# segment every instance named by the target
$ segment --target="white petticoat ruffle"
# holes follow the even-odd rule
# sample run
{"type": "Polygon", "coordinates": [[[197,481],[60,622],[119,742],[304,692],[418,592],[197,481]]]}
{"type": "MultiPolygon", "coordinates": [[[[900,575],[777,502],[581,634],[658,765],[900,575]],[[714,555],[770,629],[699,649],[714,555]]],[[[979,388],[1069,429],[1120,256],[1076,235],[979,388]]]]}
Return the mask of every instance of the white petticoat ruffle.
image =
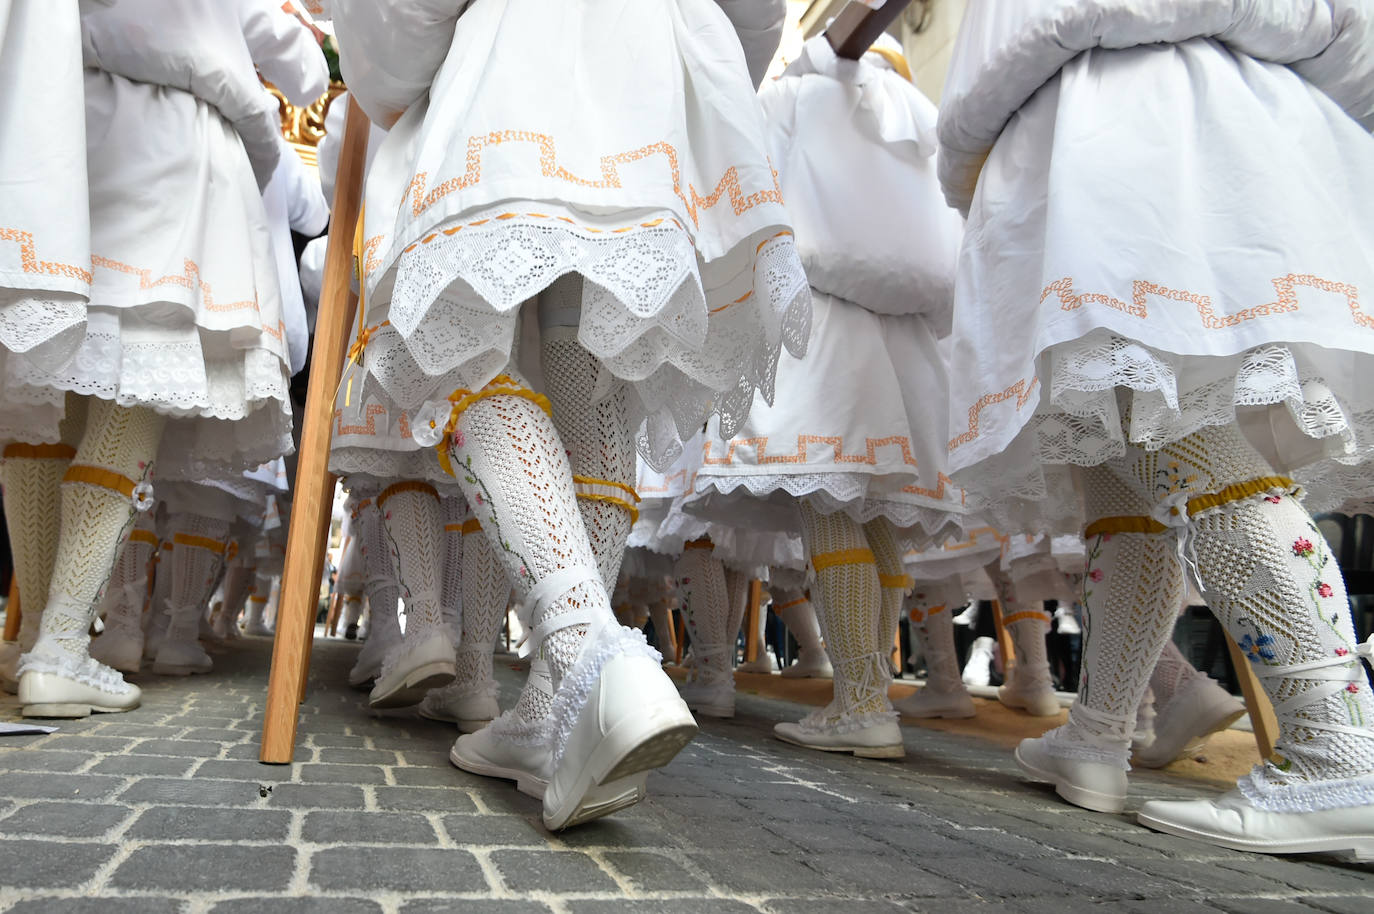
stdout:
{"type": "Polygon", "coordinates": [[[436,407],[456,389],[479,389],[511,363],[519,330],[520,306],[569,272],[585,277],[577,338],[615,376],[629,382],[635,394],[639,450],[653,466],[666,467],[680,452],[682,443],[714,412],[731,431],[747,418],[756,389],[771,401],[777,360],[783,347],[796,356],[804,354],[810,327],[810,292],[789,231],[748,238],[720,264],[703,265],[687,231],[668,213],[641,214],[632,219],[598,219],[553,205],[530,203],[497,206],[441,226],[400,256],[395,275],[386,306],[369,305],[369,316],[379,328],[367,346],[364,367],[399,407],[436,407]],[[719,275],[725,265],[738,268],[731,276],[719,275]],[[712,273],[710,289],[702,281],[706,272],[712,273]]]}

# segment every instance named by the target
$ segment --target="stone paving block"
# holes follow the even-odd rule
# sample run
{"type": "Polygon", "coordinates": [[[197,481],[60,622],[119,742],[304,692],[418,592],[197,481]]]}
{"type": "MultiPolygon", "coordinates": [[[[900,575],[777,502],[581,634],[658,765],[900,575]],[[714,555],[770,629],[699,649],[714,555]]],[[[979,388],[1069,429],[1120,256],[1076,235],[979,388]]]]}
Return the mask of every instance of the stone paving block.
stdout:
{"type": "Polygon", "coordinates": [[[466,776],[448,763],[443,767],[399,767],[391,769],[397,786],[463,787],[465,780],[470,780],[471,776],[466,776]]]}
{"type": "Polygon", "coordinates": [[[274,842],[287,841],[291,825],[291,814],[286,810],[207,808],[166,806],[153,808],[143,811],[126,832],[126,838],[165,841],[188,840],[274,842]]]}
{"type": "Polygon", "coordinates": [[[401,906],[399,914],[454,914],[459,911],[463,914],[550,914],[550,908],[541,902],[529,900],[498,899],[446,898],[412,899],[401,906]]]}
{"type": "MultiPolygon", "coordinates": [[[[320,746],[318,754],[318,762],[334,764],[386,766],[398,765],[398,753],[391,750],[371,749],[351,747],[320,746]]],[[[444,761],[445,765],[449,764],[445,755],[444,761]]]]}
{"type": "MultiPolygon", "coordinates": [[[[670,846],[682,848],[687,843],[676,835],[670,837],[666,828],[669,824],[652,809],[651,803],[642,803],[630,810],[597,820],[560,833],[557,838],[563,845],[573,848],[602,847],[629,849],[670,846]]],[[[538,816],[540,810],[536,806],[532,811],[532,815],[538,816]]]]}
{"type": "Polygon", "coordinates": [[[1208,894],[1225,895],[1265,895],[1286,893],[1289,888],[1282,883],[1256,874],[1244,874],[1218,867],[1211,861],[1162,860],[1149,862],[1148,869],[1149,874],[1176,881],[1180,886],[1191,887],[1208,894]]]}
{"type": "Polygon", "coordinates": [[[385,774],[382,768],[374,765],[311,764],[301,764],[300,769],[300,780],[305,783],[379,785],[387,784],[385,774]]]}
{"type": "Polygon", "coordinates": [[[1065,895],[1073,893],[1073,887],[1058,881],[1031,874],[1022,869],[976,854],[966,856],[923,859],[916,860],[922,869],[950,879],[983,897],[992,896],[1007,898],[1042,895],[1065,895]]]}
{"type": "MultiPolygon", "coordinates": [[[[1116,901],[1108,902],[1101,906],[1105,909],[1109,906],[1111,910],[1123,912],[1123,914],[1216,914],[1218,908],[1204,899],[1174,898],[1153,898],[1145,901],[1116,901]]],[[[1061,901],[1060,912],[1063,908],[1061,901]]]]}
{"type": "Polygon", "coordinates": [[[998,828],[984,829],[969,828],[952,832],[952,839],[972,845],[977,849],[972,852],[978,855],[990,852],[1000,857],[1038,857],[1063,856],[1058,851],[1043,844],[998,828]]]}
{"type": "Polygon", "coordinates": [[[8,914],[178,914],[186,908],[186,903],[175,899],[148,897],[126,898],[78,898],[51,896],[23,900],[8,909],[8,914]]]}
{"type": "Polygon", "coordinates": [[[626,850],[605,853],[604,859],[639,892],[707,892],[709,887],[702,879],[688,871],[672,858],[664,854],[641,851],[626,850]]]}
{"type": "Polygon", "coordinates": [[[382,908],[376,901],[364,898],[334,897],[263,897],[236,899],[218,902],[210,910],[210,914],[261,914],[266,911],[275,914],[381,914],[382,908]]]}
{"type": "MultiPolygon", "coordinates": [[[[849,894],[871,895],[876,894],[898,894],[916,896],[954,896],[964,894],[961,884],[925,869],[926,861],[915,861],[907,854],[873,855],[869,854],[831,853],[811,857],[809,862],[826,876],[833,884],[849,894]]],[[[951,858],[931,858],[933,862],[951,858]]]]}
{"type": "Polygon", "coordinates": [[[366,737],[345,734],[321,733],[312,733],[309,738],[309,744],[318,747],[332,747],[366,749],[367,744],[366,737]]]}
{"type": "Polygon", "coordinates": [[[316,852],[311,859],[309,881],[312,886],[327,891],[356,891],[368,894],[377,892],[474,893],[488,891],[489,885],[474,855],[464,851],[449,849],[408,849],[403,853],[376,853],[362,859],[357,848],[339,847],[316,852]]]}
{"type": "Polygon", "coordinates": [[[110,876],[110,885],[123,889],[179,892],[238,891],[272,892],[285,890],[290,883],[295,865],[296,850],[286,845],[263,845],[251,846],[228,844],[156,844],[137,848],[110,876]]]}
{"type": "Polygon", "coordinates": [[[614,880],[591,858],[576,852],[535,851],[510,849],[493,851],[490,858],[508,887],[518,892],[542,891],[564,893],[591,892],[618,892],[619,888],[614,880]]]}
{"type": "Polygon", "coordinates": [[[215,758],[223,747],[217,743],[207,741],[170,739],[158,739],[141,741],[127,750],[129,755],[174,756],[200,758],[215,758]]]}
{"type": "Polygon", "coordinates": [[[813,853],[846,852],[865,852],[880,853],[886,848],[884,844],[861,833],[851,826],[844,824],[830,824],[814,821],[810,823],[802,822],[773,822],[765,825],[766,830],[774,833],[813,853]]]}
{"type": "Polygon", "coordinates": [[[181,735],[180,739],[211,742],[223,744],[238,744],[251,739],[251,735],[245,731],[226,728],[191,728],[181,735]]]}
{"type": "Polygon", "coordinates": [[[210,779],[181,779],[147,778],[131,784],[118,798],[123,802],[163,805],[198,806],[246,806],[258,804],[259,796],[259,784],[243,781],[218,781],[210,779]]]}
{"type": "Polygon", "coordinates": [[[690,853],[685,856],[694,866],[704,871],[713,884],[731,894],[751,894],[793,892],[824,891],[832,889],[832,884],[827,875],[809,866],[793,851],[776,852],[762,848],[759,852],[746,856],[723,851],[690,853]]]}
{"type": "MultiPolygon", "coordinates": [[[[259,761],[261,748],[257,739],[250,739],[249,741],[229,746],[222,753],[225,759],[232,760],[244,760],[259,761]]],[[[287,765],[269,767],[279,767],[290,769],[287,765]]],[[[298,748],[297,755],[301,754],[298,748]]]]}
{"type": "Polygon", "coordinates": [[[192,777],[259,783],[280,783],[291,779],[293,765],[266,765],[255,761],[243,760],[224,760],[211,758],[199,764],[192,777]]]}
{"type": "Polygon", "coordinates": [[[34,798],[95,800],[108,797],[124,784],[123,778],[102,775],[23,772],[12,772],[0,777],[0,796],[24,799],[34,798]]]}
{"type": "Polygon", "coordinates": [[[461,791],[430,788],[380,786],[373,789],[378,808],[383,810],[469,813],[477,811],[469,795],[461,791]]]}
{"type": "Polygon", "coordinates": [[[152,724],[137,724],[131,723],[126,720],[120,720],[117,727],[109,730],[109,735],[127,738],[148,739],[169,739],[176,738],[184,732],[184,728],[180,727],[152,724]]]}
{"type": "Polygon", "coordinates": [[[169,757],[116,755],[103,758],[89,769],[89,773],[144,777],[151,776],[180,777],[185,776],[196,763],[196,759],[169,757]]]}
{"type": "Polygon", "coordinates": [[[364,805],[364,796],[361,787],[346,785],[295,784],[287,783],[275,785],[269,796],[272,805],[281,807],[312,808],[362,809],[364,805]]]}
{"type": "Polygon", "coordinates": [[[1018,866],[1052,881],[1057,881],[1073,889],[1104,897],[1140,896],[1145,897],[1166,896],[1177,892],[1177,886],[1129,867],[1110,862],[1075,858],[1055,858],[1042,860],[1032,859],[1018,862],[1018,866]]]}
{"type": "MultiPolygon", "coordinates": [[[[758,914],[760,909],[742,901],[717,897],[700,897],[696,898],[597,900],[574,900],[563,903],[569,914],[758,914]]],[[[830,911],[849,910],[846,902],[831,907],[830,911]]]]}
{"type": "Polygon", "coordinates": [[[481,846],[520,845],[547,846],[550,840],[549,834],[543,827],[526,818],[507,815],[462,815],[445,815],[442,820],[445,831],[453,842],[460,845],[481,846]]]}
{"type": "Polygon", "coordinates": [[[81,767],[89,761],[90,755],[84,752],[37,749],[16,749],[0,755],[0,770],[21,771],[71,772],[81,767]]]}
{"type": "MultiPolygon", "coordinates": [[[[119,736],[91,735],[65,732],[59,732],[44,738],[41,749],[54,751],[67,750],[88,753],[115,754],[124,752],[137,741],[133,738],[119,736]]],[[[68,722],[60,721],[60,725],[66,731],[68,722]]]]}
{"type": "MultiPolygon", "coordinates": [[[[1296,899],[1315,909],[1332,914],[1367,914],[1374,905],[1374,900],[1368,895],[1359,896],[1352,895],[1348,896],[1308,896],[1296,899]]],[[[1370,878],[1374,878],[1373,872],[1370,878]]]]}
{"type": "Polygon", "coordinates": [[[29,839],[0,840],[0,885],[17,886],[28,888],[68,888],[79,887],[93,876],[98,868],[108,861],[118,849],[112,844],[56,842],[29,839]]]}
{"type": "Polygon", "coordinates": [[[306,814],[300,834],[305,841],[323,844],[414,844],[431,845],[439,843],[435,829],[425,817],[415,813],[392,813],[353,811],[316,811],[306,814]]]}
{"type": "Polygon", "coordinates": [[[1270,880],[1275,880],[1298,889],[1305,893],[1345,893],[1371,894],[1374,890],[1371,885],[1374,880],[1374,868],[1368,867],[1317,864],[1300,862],[1300,858],[1286,859],[1269,856],[1252,855],[1246,860],[1219,860],[1216,866],[1270,880]]]}
{"type": "MultiPolygon", "coordinates": [[[[837,914],[841,911],[845,914],[898,914],[911,910],[894,902],[882,899],[846,899],[840,902],[835,899],[778,898],[766,900],[759,906],[769,914],[837,914]]],[[[941,911],[947,911],[948,900],[938,902],[941,911]]]]}
{"type": "Polygon", "coordinates": [[[131,810],[125,806],[78,803],[48,802],[36,802],[21,808],[0,822],[0,833],[9,835],[26,834],[71,837],[98,837],[128,818],[131,810]]]}

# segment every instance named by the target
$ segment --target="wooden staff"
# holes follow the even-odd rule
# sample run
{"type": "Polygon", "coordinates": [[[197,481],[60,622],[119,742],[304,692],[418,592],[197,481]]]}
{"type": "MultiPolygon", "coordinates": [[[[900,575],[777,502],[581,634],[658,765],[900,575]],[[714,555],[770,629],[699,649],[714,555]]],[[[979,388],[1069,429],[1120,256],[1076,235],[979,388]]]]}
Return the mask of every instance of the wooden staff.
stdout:
{"type": "Polygon", "coordinates": [[[745,662],[753,662],[758,656],[761,645],[758,634],[759,616],[761,609],[762,583],[757,579],[751,579],[749,583],[745,620],[745,662]]]}
{"type": "Polygon", "coordinates": [[[886,0],[881,7],[875,9],[862,2],[849,2],[839,13],[824,33],[837,56],[857,61],[902,13],[911,0],[886,0]]]}
{"type": "Polygon", "coordinates": [[[1258,752],[1262,761],[1273,755],[1274,744],[1278,734],[1278,725],[1272,705],[1244,652],[1227,633],[1226,638],[1228,649],[1250,718],[1258,752]]]}
{"type": "Polygon", "coordinates": [[[353,238],[360,213],[369,123],[356,101],[350,97],[336,180],[336,189],[317,320],[285,560],[281,583],[260,758],[264,763],[289,763],[293,756],[299,705],[303,695],[318,599],[319,571],[329,532],[334,480],[328,469],[334,401],[345,358],[349,332],[357,302],[350,289],[353,238]]]}

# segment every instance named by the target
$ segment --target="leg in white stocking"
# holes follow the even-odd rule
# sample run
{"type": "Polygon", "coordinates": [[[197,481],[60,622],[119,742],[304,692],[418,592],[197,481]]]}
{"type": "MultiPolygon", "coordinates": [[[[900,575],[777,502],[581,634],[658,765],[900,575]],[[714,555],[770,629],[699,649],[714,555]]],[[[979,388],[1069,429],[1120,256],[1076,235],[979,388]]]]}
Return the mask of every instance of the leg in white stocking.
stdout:
{"type": "Polygon", "coordinates": [[[779,723],[773,733],[787,742],[828,751],[852,752],[861,757],[896,758],[904,755],[901,733],[886,692],[891,681],[890,641],[881,631],[881,585],[876,558],[860,526],[842,512],[823,516],[804,501],[801,505],[803,534],[816,576],[820,622],[834,667],[834,697],[828,706],[807,716],[797,724],[779,723]]]}
{"type": "Polygon", "coordinates": [[[1153,739],[1145,745],[1136,748],[1132,758],[1133,765],[1153,768],[1164,767],[1180,757],[1193,756],[1201,752],[1209,735],[1228,727],[1245,713],[1244,704],[1187,661],[1173,641],[1168,640],[1150,679],[1149,695],[1153,697],[1153,739]]]}
{"type": "Polygon", "coordinates": [[[901,714],[919,718],[967,718],[975,716],[975,706],[961,678],[954,638],[951,606],[966,599],[961,581],[956,578],[950,581],[934,582],[918,582],[911,596],[909,618],[924,648],[928,669],[926,687],[893,704],[901,714]]]}
{"type": "Polygon", "coordinates": [[[445,620],[440,603],[440,573],[444,545],[438,495],[432,484],[416,481],[402,481],[385,488],[377,497],[406,607],[406,625],[403,640],[387,654],[368,701],[373,708],[409,707],[418,704],[429,690],[447,685],[455,678],[455,639],[451,624],[445,620]]]}
{"type": "Polygon", "coordinates": [[[368,601],[369,635],[349,675],[349,684],[356,688],[367,688],[380,672],[383,659],[402,639],[397,611],[399,587],[382,518],[374,499],[368,498],[359,503],[355,529],[363,562],[364,590],[368,601]]]}
{"type": "Polygon", "coordinates": [[[781,590],[774,593],[775,602],[774,609],[798,644],[799,653],[795,662],[781,672],[783,676],[789,678],[833,678],[834,671],[823,644],[817,615],[807,593],[801,590],[781,590]]]}
{"type": "Polygon", "coordinates": [[[166,635],[156,654],[153,671],[163,675],[185,675],[209,672],[213,667],[213,661],[198,643],[199,622],[225,552],[229,521],[190,512],[179,512],[169,516],[168,523],[174,546],[171,559],[172,586],[168,599],[169,624],[166,635]]]}
{"type": "Polygon", "coordinates": [[[137,673],[141,667],[144,638],[142,619],[147,591],[149,563],[158,543],[147,511],[138,516],[138,524],[124,544],[107,589],[107,597],[113,594],[105,619],[105,630],[90,645],[90,655],[99,662],[126,673],[137,673]]]}
{"type": "Polygon", "coordinates": [[[1235,848],[1269,853],[1348,850],[1374,859],[1374,835],[1368,824],[1374,814],[1374,698],[1360,657],[1374,655],[1374,642],[1357,644],[1342,577],[1318,529],[1293,494],[1291,482],[1278,478],[1234,427],[1205,429],[1183,443],[1202,466],[1206,486],[1188,490],[1188,550],[1195,556],[1203,594],[1214,613],[1247,656],[1273,704],[1280,730],[1273,755],[1240,780],[1238,789],[1216,801],[1152,802],[1142,809],[1141,821],[1149,826],[1235,848]]]}
{"type": "MultiPolygon", "coordinates": [[[[554,697],[549,723],[549,785],[544,795],[544,823],[557,830],[611,812],[641,799],[648,770],[666,764],[695,733],[696,725],[640,633],[616,626],[597,561],[579,511],[570,464],[542,400],[518,377],[507,373],[478,392],[455,392],[449,460],[459,484],[524,601],[529,630],[525,646],[548,661],[554,697]]],[[[458,742],[488,734],[486,741],[500,742],[502,717],[485,729],[458,742]]]]}
{"type": "Polygon", "coordinates": [[[147,475],[160,438],[164,418],[148,409],[121,407],[104,400],[91,401],[86,431],[61,485],[61,532],[51,581],[35,647],[21,659],[19,692],[26,716],[84,716],[94,710],[121,711],[137,706],[140,694],[116,672],[89,658],[89,627],[94,605],[112,569],[121,540],[128,531],[141,490],[136,488],[147,475]]]}
{"type": "MultiPolygon", "coordinates": [[[[248,635],[269,636],[273,633],[267,624],[265,616],[273,584],[272,575],[255,570],[253,589],[248,598],[248,614],[246,628],[248,635]]],[[[155,594],[155,606],[158,601],[155,594]]]]}
{"type": "Polygon", "coordinates": [[[735,711],[735,684],[733,676],[734,633],[729,630],[731,616],[730,591],[727,573],[713,553],[713,546],[707,539],[687,544],[676,566],[679,590],[693,658],[692,676],[682,690],[683,699],[696,713],[719,718],[733,718],[735,711]]]}
{"type": "Polygon", "coordinates": [[[998,691],[998,699],[1006,707],[1025,711],[1035,716],[1056,716],[1061,710],[1053,689],[1045,641],[1052,620],[1042,601],[1035,599],[1034,588],[1027,582],[1015,581],[1014,571],[1003,571],[996,562],[987,569],[996,589],[1003,614],[1003,623],[1012,639],[1016,656],[1006,682],[998,691]],[[1022,595],[1023,584],[1029,592],[1022,595]]]}

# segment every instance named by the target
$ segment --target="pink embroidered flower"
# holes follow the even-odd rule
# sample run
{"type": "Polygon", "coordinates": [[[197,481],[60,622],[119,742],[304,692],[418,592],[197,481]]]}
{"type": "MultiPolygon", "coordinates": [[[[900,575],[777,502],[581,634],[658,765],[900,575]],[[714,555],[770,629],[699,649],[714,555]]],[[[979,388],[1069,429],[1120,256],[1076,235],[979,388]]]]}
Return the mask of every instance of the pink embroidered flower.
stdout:
{"type": "Polygon", "coordinates": [[[479,493],[474,496],[476,502],[479,506],[484,504],[484,500],[483,496],[479,493]]]}
{"type": "Polygon", "coordinates": [[[1264,497],[1265,501],[1272,504],[1277,504],[1281,502],[1281,497],[1276,495],[1269,495],[1264,497]]]}
{"type": "Polygon", "coordinates": [[[528,572],[527,567],[522,565],[519,570],[519,574],[523,577],[528,577],[528,572]]]}
{"type": "Polygon", "coordinates": [[[456,429],[453,433],[453,447],[460,449],[465,446],[465,436],[461,429],[456,429]]]}
{"type": "Polygon", "coordinates": [[[1349,693],[1353,694],[1357,694],[1359,691],[1359,685],[1355,683],[1351,683],[1347,685],[1345,690],[1349,693]]]}
{"type": "Polygon", "coordinates": [[[1094,568],[1088,575],[1089,579],[1095,582],[1099,582],[1103,579],[1104,575],[1100,568],[1094,568]]]}
{"type": "Polygon", "coordinates": [[[1334,592],[1331,586],[1324,582],[1319,582],[1317,586],[1317,591],[1320,596],[1325,598],[1332,596],[1334,592]]]}
{"type": "Polygon", "coordinates": [[[1310,540],[1300,537],[1292,543],[1292,549],[1295,556],[1304,557],[1311,555],[1314,551],[1314,547],[1310,540]]]}
{"type": "Polygon", "coordinates": [[[1336,656],[1341,657],[1347,656],[1349,653],[1349,649],[1342,647],[1337,647],[1334,652],[1336,656]]]}

